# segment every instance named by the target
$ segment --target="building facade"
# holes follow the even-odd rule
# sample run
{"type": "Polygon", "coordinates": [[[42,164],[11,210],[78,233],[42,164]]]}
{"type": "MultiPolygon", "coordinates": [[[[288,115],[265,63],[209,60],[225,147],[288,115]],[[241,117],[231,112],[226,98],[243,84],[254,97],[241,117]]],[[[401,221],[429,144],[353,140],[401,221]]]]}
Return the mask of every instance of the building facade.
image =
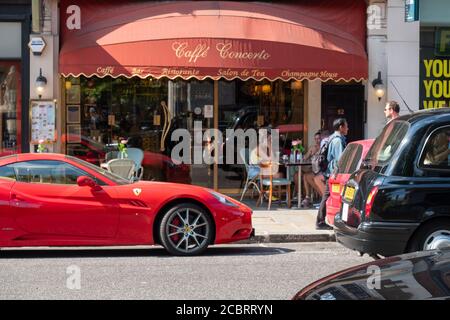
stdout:
{"type": "MultiPolygon", "coordinates": [[[[404,102],[413,110],[421,109],[421,34],[433,26],[428,22],[405,22],[405,2],[401,0],[339,1],[279,1],[249,2],[217,1],[127,1],[37,0],[29,2],[39,9],[39,20],[33,15],[33,33],[26,37],[41,37],[47,45],[40,56],[27,51],[29,62],[26,92],[32,101],[40,101],[54,107],[54,131],[40,132],[29,123],[29,132],[22,136],[21,151],[35,150],[40,133],[45,135],[47,150],[70,154],[97,164],[105,160],[106,152],[123,138],[127,138],[130,144],[144,151],[144,178],[148,180],[178,181],[202,185],[230,192],[239,191],[244,173],[242,165],[174,164],[170,157],[175,143],[170,138],[175,129],[184,128],[193,132],[196,122],[201,124],[203,132],[207,129],[244,129],[269,126],[286,130],[283,137],[287,150],[292,139],[301,138],[306,146],[313,144],[314,133],[321,129],[330,129],[332,121],[338,117],[346,117],[350,126],[349,141],[376,137],[386,122],[383,111],[386,100],[400,101],[401,113],[409,112],[404,102]],[[384,95],[378,98],[373,83],[380,73],[384,95]],[[41,92],[36,92],[36,80],[41,73],[48,81],[41,92]]],[[[206,138],[201,147],[206,148],[215,140],[206,138]]],[[[25,107],[33,110],[40,105],[26,102],[25,107]]],[[[425,4],[421,16],[429,10],[425,4]]],[[[31,122],[36,123],[31,112],[31,122]]]]}

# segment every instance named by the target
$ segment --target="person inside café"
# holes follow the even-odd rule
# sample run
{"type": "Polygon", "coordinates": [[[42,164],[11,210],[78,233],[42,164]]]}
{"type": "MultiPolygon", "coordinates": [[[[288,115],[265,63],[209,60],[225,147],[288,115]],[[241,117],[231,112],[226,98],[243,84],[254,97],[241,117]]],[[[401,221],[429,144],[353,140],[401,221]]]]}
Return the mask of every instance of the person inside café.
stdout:
{"type": "MultiPolygon", "coordinates": [[[[259,143],[254,149],[250,151],[249,162],[250,165],[249,172],[253,177],[259,174],[262,179],[270,178],[271,175],[273,179],[284,178],[283,173],[279,171],[279,164],[277,159],[278,155],[275,149],[274,151],[273,148],[272,133],[270,128],[267,128],[267,135],[260,135],[259,143]]],[[[272,202],[279,199],[272,195],[272,202]]]]}

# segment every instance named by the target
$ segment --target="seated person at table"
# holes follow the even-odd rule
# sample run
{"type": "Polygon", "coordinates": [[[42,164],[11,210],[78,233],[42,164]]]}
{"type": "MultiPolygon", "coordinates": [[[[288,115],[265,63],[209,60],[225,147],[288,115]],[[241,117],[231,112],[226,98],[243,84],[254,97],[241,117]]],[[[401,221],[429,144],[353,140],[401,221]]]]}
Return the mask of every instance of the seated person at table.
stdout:
{"type": "MultiPolygon", "coordinates": [[[[325,184],[325,178],[323,174],[323,172],[320,172],[320,168],[313,168],[313,173],[315,174],[313,178],[315,186],[316,186],[316,191],[317,189],[321,198],[325,192],[326,185],[325,184]]],[[[325,130],[321,132],[321,136],[320,149],[327,142],[330,135],[329,130],[325,130]]]]}
{"type": "MultiPolygon", "coordinates": [[[[306,194],[305,198],[302,202],[302,206],[309,207],[313,204],[311,202],[313,190],[320,194],[320,190],[317,186],[314,181],[314,177],[317,175],[313,173],[311,166],[302,167],[302,176],[306,194]]],[[[321,132],[319,131],[314,134],[314,140],[315,144],[311,146],[307,152],[304,157],[304,161],[311,162],[313,158],[319,154],[320,148],[321,136],[321,132]]],[[[298,193],[298,174],[295,174],[294,177],[295,187],[298,193]]]]}
{"type": "Polygon", "coordinates": [[[267,129],[267,137],[262,136],[259,145],[250,152],[250,157],[249,162],[251,169],[249,170],[258,170],[262,178],[268,178],[271,176],[274,178],[282,178],[283,174],[279,172],[279,165],[275,155],[272,150],[272,141],[270,129],[267,129]]]}

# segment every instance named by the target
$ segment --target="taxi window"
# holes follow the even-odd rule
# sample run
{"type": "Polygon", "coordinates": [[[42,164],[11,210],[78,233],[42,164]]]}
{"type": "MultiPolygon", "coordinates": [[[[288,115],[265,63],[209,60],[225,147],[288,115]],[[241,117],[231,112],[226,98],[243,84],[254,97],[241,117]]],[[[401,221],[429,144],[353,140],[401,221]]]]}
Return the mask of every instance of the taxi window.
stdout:
{"type": "Polygon", "coordinates": [[[420,166],[424,168],[437,169],[442,169],[446,170],[450,169],[450,127],[444,127],[433,132],[428,138],[424,147],[421,158],[420,162],[420,166]]]}
{"type": "Polygon", "coordinates": [[[405,121],[396,120],[390,122],[383,130],[381,134],[379,135],[370,149],[365,159],[365,162],[371,165],[372,168],[383,167],[390,163],[393,156],[396,152],[400,146],[408,131],[409,127],[409,123],[405,121]]]}

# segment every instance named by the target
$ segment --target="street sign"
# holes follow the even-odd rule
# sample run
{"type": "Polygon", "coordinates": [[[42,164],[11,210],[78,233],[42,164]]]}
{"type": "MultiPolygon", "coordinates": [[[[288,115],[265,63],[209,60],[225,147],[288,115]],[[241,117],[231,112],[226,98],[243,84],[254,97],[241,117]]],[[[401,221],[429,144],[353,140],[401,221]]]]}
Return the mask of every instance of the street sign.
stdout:
{"type": "Polygon", "coordinates": [[[46,46],[46,44],[43,38],[41,37],[32,37],[28,45],[34,55],[41,55],[46,46]]]}
{"type": "Polygon", "coordinates": [[[405,22],[411,22],[418,21],[419,19],[419,0],[405,0],[405,22]]]}

